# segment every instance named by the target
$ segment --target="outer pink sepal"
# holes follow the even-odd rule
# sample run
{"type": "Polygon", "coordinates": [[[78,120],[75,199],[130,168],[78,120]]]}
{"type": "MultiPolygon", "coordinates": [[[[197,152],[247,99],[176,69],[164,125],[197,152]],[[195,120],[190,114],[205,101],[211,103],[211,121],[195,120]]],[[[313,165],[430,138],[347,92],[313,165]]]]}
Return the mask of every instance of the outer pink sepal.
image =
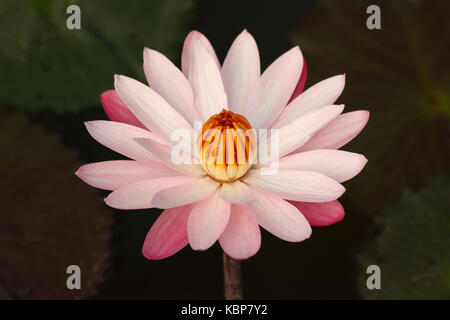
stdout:
{"type": "Polygon", "coordinates": [[[148,259],[157,260],[166,258],[178,252],[188,244],[187,227],[187,221],[193,206],[191,205],[187,205],[171,209],[167,209],[160,215],[151,228],[146,237],[142,250],[143,255],[148,259]]]}
{"type": "Polygon", "coordinates": [[[147,129],[134,115],[128,108],[118,95],[115,90],[109,90],[104,92],[100,95],[101,101],[106,114],[111,119],[109,120],[120,122],[147,129]]]}
{"type": "Polygon", "coordinates": [[[288,103],[289,103],[302,93],[305,85],[307,74],[307,67],[306,60],[303,61],[303,66],[301,74],[299,80],[293,93],[288,103]]]}
{"type": "Polygon", "coordinates": [[[305,202],[292,201],[288,201],[298,209],[312,226],[325,226],[333,224],[343,219],[345,213],[343,208],[339,201],[335,200],[334,201],[317,203],[305,202]]]}

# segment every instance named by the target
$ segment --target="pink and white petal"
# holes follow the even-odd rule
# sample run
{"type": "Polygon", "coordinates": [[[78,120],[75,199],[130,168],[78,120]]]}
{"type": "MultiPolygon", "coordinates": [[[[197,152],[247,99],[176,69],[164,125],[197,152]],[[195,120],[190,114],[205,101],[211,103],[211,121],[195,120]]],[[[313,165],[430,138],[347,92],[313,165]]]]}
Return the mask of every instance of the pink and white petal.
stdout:
{"type": "Polygon", "coordinates": [[[153,140],[160,143],[164,143],[165,141],[150,131],[120,122],[98,120],[94,121],[85,122],[85,126],[92,137],[97,141],[110,149],[127,157],[149,165],[154,165],[165,166],[158,157],[137,143],[134,139],[139,138],[143,138],[153,140]]]}
{"type": "Polygon", "coordinates": [[[189,74],[191,57],[191,46],[194,40],[200,40],[213,58],[218,68],[220,68],[220,64],[213,47],[207,38],[201,33],[195,30],[189,33],[185,39],[182,52],[182,59],[181,63],[182,67],[182,71],[187,78],[189,78],[189,74]]]}
{"type": "Polygon", "coordinates": [[[303,214],[308,221],[311,226],[325,226],[333,224],[343,219],[345,214],[343,206],[336,200],[333,201],[318,203],[288,201],[293,205],[303,214]]]}
{"type": "Polygon", "coordinates": [[[307,142],[316,132],[325,127],[338,117],[344,109],[344,105],[330,105],[310,112],[298,118],[279,129],[279,140],[278,142],[279,148],[278,147],[279,158],[297,149],[307,142]]]}
{"type": "Polygon", "coordinates": [[[294,92],[289,100],[288,104],[302,93],[306,82],[307,74],[307,64],[305,59],[303,62],[304,63],[303,66],[299,81],[298,82],[295,89],[294,88],[294,92]]]}
{"type": "Polygon", "coordinates": [[[206,120],[211,116],[218,113],[223,109],[228,109],[227,98],[222,81],[220,70],[215,61],[213,56],[209,53],[207,49],[200,40],[194,40],[191,45],[191,57],[189,75],[189,81],[193,89],[194,95],[194,105],[202,120],[206,120]]]}
{"type": "Polygon", "coordinates": [[[312,230],[307,220],[297,208],[283,199],[273,196],[267,193],[259,192],[255,192],[255,200],[250,207],[259,225],[269,232],[283,240],[291,242],[300,242],[310,237],[312,230]]]}
{"type": "Polygon", "coordinates": [[[219,184],[209,177],[204,177],[202,178],[195,178],[195,181],[166,188],[156,193],[152,200],[152,204],[156,207],[164,209],[176,207],[200,201],[212,195],[218,188],[219,184]]]}
{"type": "Polygon", "coordinates": [[[360,133],[367,123],[370,115],[369,111],[361,110],[345,113],[341,115],[327,126],[318,132],[306,143],[292,153],[295,153],[319,149],[338,149],[348,143],[360,133]]]}
{"type": "Polygon", "coordinates": [[[117,209],[144,209],[157,207],[152,201],[154,196],[158,191],[181,185],[190,184],[197,179],[192,177],[182,176],[175,176],[171,177],[167,177],[155,179],[151,179],[137,182],[123,186],[109,194],[105,199],[107,205],[117,209]]]}
{"type": "Polygon", "coordinates": [[[300,171],[280,170],[274,174],[270,175],[261,174],[259,169],[249,171],[243,180],[250,185],[260,190],[263,190],[275,196],[285,199],[290,200],[310,202],[324,202],[334,200],[338,198],[345,192],[345,188],[340,184],[332,179],[318,172],[306,171],[300,171]]]}
{"type": "Polygon", "coordinates": [[[115,87],[118,94],[136,117],[148,128],[153,132],[168,141],[170,141],[173,132],[178,129],[186,130],[190,133],[193,132],[193,128],[182,115],[171,106],[158,94],[154,90],[140,82],[131,78],[125,76],[115,75],[115,87]]]}
{"type": "Polygon", "coordinates": [[[243,114],[249,121],[252,125],[256,129],[269,127],[272,122],[276,120],[283,110],[292,94],[300,77],[303,64],[303,58],[299,47],[295,47],[285,53],[272,63],[264,72],[261,76],[254,89],[252,94],[249,98],[243,114]]]}
{"type": "Polygon", "coordinates": [[[189,215],[193,207],[192,205],[187,205],[185,206],[164,210],[152,226],[145,239],[142,251],[143,255],[148,259],[155,260],[163,259],[173,255],[182,249],[188,244],[187,227],[187,223],[189,215]]]}
{"type": "Polygon", "coordinates": [[[235,259],[245,259],[249,258],[258,252],[261,244],[261,236],[258,223],[252,213],[250,213],[248,208],[244,206],[234,205],[231,208],[230,218],[225,229],[219,238],[219,242],[224,251],[231,257],[235,259]]]}
{"type": "Polygon", "coordinates": [[[207,173],[204,171],[199,163],[195,163],[194,159],[191,154],[188,153],[191,147],[191,143],[184,147],[189,148],[188,150],[183,148],[182,150],[186,152],[186,159],[181,156],[178,160],[179,153],[177,156],[177,162],[175,162],[175,155],[172,155],[174,148],[150,139],[142,139],[138,138],[135,141],[158,157],[159,160],[168,166],[177,171],[181,173],[186,175],[197,176],[203,176],[207,173]]]}
{"type": "Polygon", "coordinates": [[[189,215],[187,227],[190,246],[195,250],[206,250],[214,244],[226,227],[230,217],[230,204],[220,198],[219,193],[217,192],[197,203],[189,215]]]}
{"type": "Polygon", "coordinates": [[[278,119],[273,123],[272,127],[276,128],[280,128],[295,119],[309,112],[325,106],[334,104],[334,103],[343,91],[345,84],[345,75],[338,75],[322,81],[316,84],[308,89],[287,105],[287,106],[283,111],[278,119]]]}
{"type": "Polygon", "coordinates": [[[244,30],[234,41],[226,56],[222,69],[222,75],[224,87],[227,94],[229,107],[231,111],[241,114],[244,110],[247,99],[252,89],[260,77],[260,62],[257,44],[251,34],[244,30]]]}
{"type": "Polygon", "coordinates": [[[230,203],[237,204],[247,205],[253,202],[254,198],[252,189],[244,183],[238,180],[231,183],[223,183],[220,190],[220,196],[226,201],[230,203]]]}
{"type": "Polygon", "coordinates": [[[132,160],[116,160],[112,161],[107,161],[88,164],[82,166],[74,173],[86,183],[97,188],[107,190],[115,190],[125,185],[144,180],[180,175],[179,173],[169,168],[148,166],[132,160]]]}
{"type": "Polygon", "coordinates": [[[144,125],[140,122],[128,108],[118,95],[115,90],[110,90],[103,92],[100,96],[101,101],[105,112],[110,120],[124,123],[128,124],[145,129],[146,129],[144,125]]]}
{"type": "Polygon", "coordinates": [[[166,57],[157,51],[146,48],[144,50],[144,69],[145,75],[150,87],[154,90],[191,123],[199,119],[196,114],[196,111],[193,105],[193,92],[188,80],[178,68],[166,57]]]}
{"type": "Polygon", "coordinates": [[[338,182],[344,182],[356,176],[364,167],[368,160],[363,156],[365,155],[345,151],[337,150],[322,149],[287,155],[279,160],[278,165],[280,170],[289,170],[312,171],[321,173],[329,177],[338,182]]]}

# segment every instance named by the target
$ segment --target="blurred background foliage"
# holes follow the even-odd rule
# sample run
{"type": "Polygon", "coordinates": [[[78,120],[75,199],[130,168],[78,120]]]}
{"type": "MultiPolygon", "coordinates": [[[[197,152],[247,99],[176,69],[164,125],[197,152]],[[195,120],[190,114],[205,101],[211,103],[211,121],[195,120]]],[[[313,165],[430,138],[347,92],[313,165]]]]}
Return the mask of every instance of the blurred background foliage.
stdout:
{"type": "Polygon", "coordinates": [[[405,185],[419,186],[428,175],[448,170],[450,166],[450,77],[450,62],[447,57],[450,50],[450,36],[449,3],[444,1],[378,1],[381,8],[381,30],[370,30],[361,25],[368,15],[364,11],[372,1],[360,1],[356,7],[353,1],[321,1],[313,14],[307,16],[293,36],[293,42],[300,44],[308,63],[308,85],[332,75],[346,73],[346,87],[338,102],[346,104],[346,111],[366,109],[371,112],[370,121],[361,135],[344,149],[363,152],[370,161],[361,174],[348,184],[353,200],[374,213],[390,202],[397,200],[405,185]]]}
{"type": "Polygon", "coordinates": [[[263,246],[256,256],[243,263],[245,298],[311,298],[450,298],[449,218],[450,114],[450,74],[448,56],[450,36],[450,4],[445,0],[355,1],[346,0],[262,1],[151,0],[129,1],[3,0],[0,6],[1,31],[0,69],[3,76],[0,91],[0,145],[3,149],[0,171],[0,298],[222,298],[221,252],[218,245],[205,252],[194,252],[188,248],[164,261],[148,261],[140,253],[145,235],[161,210],[118,211],[105,206],[102,200],[106,193],[86,186],[72,174],[83,163],[122,158],[91,139],[83,125],[84,120],[106,119],[100,105],[99,94],[113,87],[113,74],[122,74],[143,80],[142,51],[145,46],[161,51],[179,65],[183,39],[189,30],[198,29],[210,39],[222,62],[235,36],[246,27],[258,43],[263,69],[291,46],[299,45],[308,64],[306,88],[323,79],[346,72],[346,87],[338,102],[346,104],[346,112],[364,108],[371,112],[369,123],[362,133],[343,149],[365,154],[369,161],[362,174],[345,184],[347,191],[341,200],[347,212],[344,220],[333,226],[314,229],[310,240],[295,244],[284,242],[263,231],[263,246]],[[65,290],[66,267],[71,264],[81,265],[83,272],[83,291],[65,290]],[[382,275],[382,290],[369,291],[365,286],[367,265],[380,264],[382,275]],[[71,3],[81,7],[81,30],[68,30],[66,8],[71,3]],[[371,3],[381,7],[381,30],[368,30],[366,8],[371,3]]]}
{"type": "Polygon", "coordinates": [[[129,1],[125,3],[119,0],[76,1],[58,0],[27,0],[23,1],[5,0],[1,3],[0,19],[2,26],[0,33],[0,40],[3,45],[0,55],[0,68],[6,80],[0,88],[0,105],[11,105],[24,110],[38,110],[49,109],[56,112],[76,111],[98,103],[98,94],[113,87],[113,74],[125,74],[137,78],[143,78],[142,63],[142,54],[144,46],[149,46],[174,58],[187,29],[187,24],[190,20],[193,0],[179,1],[175,0],[129,1]],[[81,20],[82,30],[69,30],[66,26],[66,8],[71,4],[77,4],[81,9],[81,20]]]}
{"type": "Polygon", "coordinates": [[[381,290],[368,290],[365,284],[366,274],[362,272],[360,285],[364,297],[374,299],[450,299],[450,217],[449,213],[450,203],[450,177],[446,175],[429,178],[425,186],[419,191],[404,190],[400,203],[384,208],[377,217],[380,230],[380,235],[363,250],[360,260],[362,265],[378,264],[382,271],[381,290]]]}
{"type": "Polygon", "coordinates": [[[72,174],[82,163],[78,158],[77,152],[62,145],[57,135],[47,133],[41,125],[30,122],[25,116],[13,110],[3,109],[0,113],[0,147],[3,151],[0,160],[0,191],[2,198],[0,205],[0,298],[28,299],[51,299],[86,298],[96,293],[98,284],[104,279],[104,273],[109,264],[112,216],[110,211],[105,207],[95,190],[86,187],[72,174]],[[66,290],[66,268],[74,264],[80,266],[82,273],[82,290],[66,290]]]}
{"type": "Polygon", "coordinates": [[[347,184],[347,195],[355,206],[365,212],[376,216],[382,233],[361,250],[361,285],[363,296],[373,298],[450,298],[450,269],[448,258],[450,239],[450,204],[448,200],[448,181],[435,182],[418,194],[405,190],[425,188],[427,179],[434,174],[450,172],[450,79],[448,53],[450,49],[450,4],[445,1],[376,1],[381,9],[381,30],[370,30],[360,26],[367,16],[364,9],[374,2],[361,0],[356,7],[353,0],[318,1],[315,12],[304,19],[293,36],[293,42],[299,43],[308,62],[308,76],[312,83],[334,74],[346,72],[346,87],[339,101],[346,105],[346,110],[369,109],[371,117],[363,133],[343,149],[364,153],[369,161],[361,174],[347,184]],[[364,278],[368,277],[364,265],[380,264],[382,272],[382,290],[366,290],[364,278]],[[384,208],[401,200],[401,205],[384,208]]]}

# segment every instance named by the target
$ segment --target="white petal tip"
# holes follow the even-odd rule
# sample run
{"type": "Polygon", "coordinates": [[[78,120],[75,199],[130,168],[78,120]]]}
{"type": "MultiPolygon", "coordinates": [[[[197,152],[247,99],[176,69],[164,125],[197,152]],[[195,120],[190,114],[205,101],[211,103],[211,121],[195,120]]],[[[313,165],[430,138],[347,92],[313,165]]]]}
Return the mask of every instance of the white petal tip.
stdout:
{"type": "Polygon", "coordinates": [[[191,248],[196,251],[205,251],[210,247],[198,246],[195,244],[190,243],[191,248]]]}
{"type": "Polygon", "coordinates": [[[91,129],[95,126],[95,121],[88,121],[84,122],[84,124],[86,128],[90,133],[91,129]]]}

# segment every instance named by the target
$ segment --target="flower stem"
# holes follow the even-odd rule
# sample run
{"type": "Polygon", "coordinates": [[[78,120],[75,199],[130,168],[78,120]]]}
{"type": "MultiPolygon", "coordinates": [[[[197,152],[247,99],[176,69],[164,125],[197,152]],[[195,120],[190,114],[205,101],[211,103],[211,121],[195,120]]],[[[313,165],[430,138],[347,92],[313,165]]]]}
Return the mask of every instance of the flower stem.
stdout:
{"type": "Polygon", "coordinates": [[[224,279],[224,291],[226,300],[243,300],[242,287],[241,267],[239,261],[234,259],[230,257],[224,252],[223,253],[224,279]]]}

